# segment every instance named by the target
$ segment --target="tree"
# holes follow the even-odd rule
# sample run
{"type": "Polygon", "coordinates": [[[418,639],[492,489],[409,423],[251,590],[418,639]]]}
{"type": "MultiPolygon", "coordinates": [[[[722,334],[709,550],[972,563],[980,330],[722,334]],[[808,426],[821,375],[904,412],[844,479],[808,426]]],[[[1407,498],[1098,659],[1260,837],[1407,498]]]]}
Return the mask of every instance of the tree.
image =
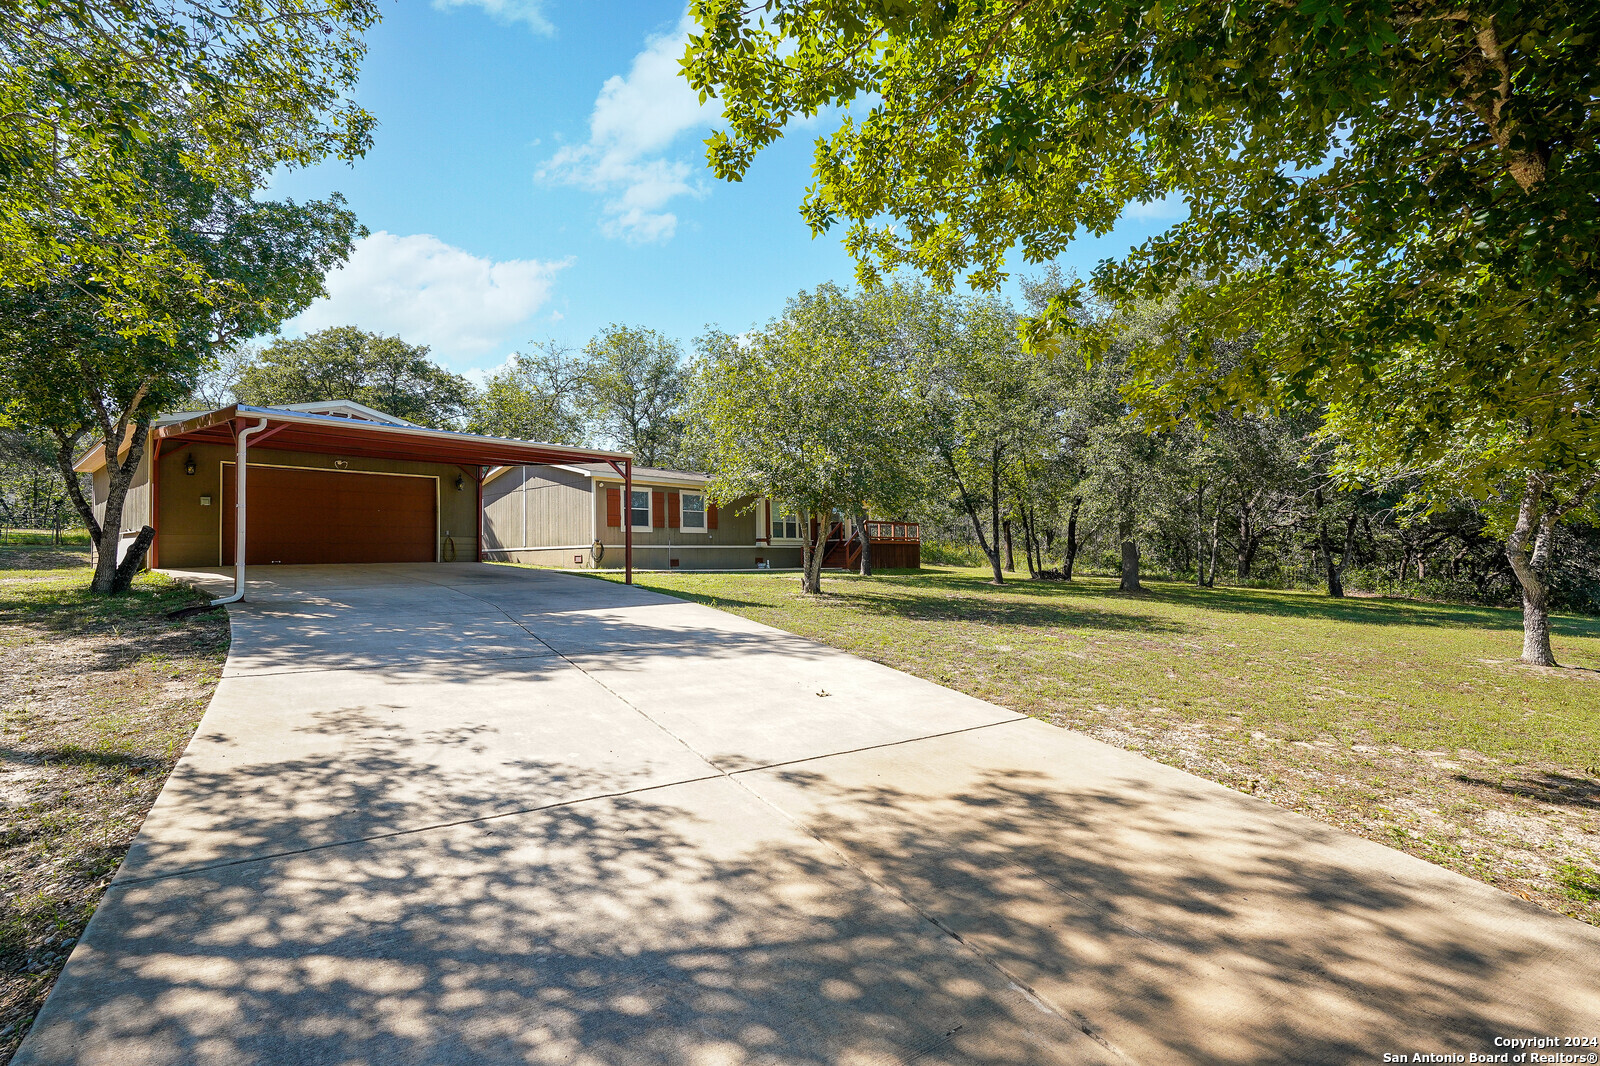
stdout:
{"type": "Polygon", "coordinates": [[[86,267],[70,281],[28,288],[0,288],[0,396],[6,397],[0,419],[7,426],[47,432],[56,444],[56,459],[69,493],[98,553],[92,588],[101,594],[119,591],[129,583],[142,551],[129,553],[129,565],[118,568],[117,549],[126,492],[143,454],[156,412],[191,396],[201,372],[217,352],[272,329],[322,295],[325,271],[347,256],[358,227],[340,198],[302,204],[245,199],[184,169],[180,154],[168,146],[150,152],[146,164],[169,196],[168,211],[183,225],[173,236],[190,264],[201,266],[204,276],[196,282],[186,274],[167,278],[142,297],[150,313],[171,325],[167,331],[120,333],[118,320],[108,318],[106,291],[86,267]],[[97,438],[106,451],[108,485],[103,514],[97,518],[71,468],[85,438],[97,438]]]}
{"type": "Polygon", "coordinates": [[[466,379],[441,368],[428,358],[429,348],[350,326],[326,328],[301,338],[275,338],[243,373],[235,390],[240,403],[261,406],[349,399],[413,422],[437,428],[457,428],[466,414],[472,389],[466,379]]]}
{"type": "Polygon", "coordinates": [[[926,341],[912,379],[920,424],[919,435],[927,442],[933,465],[930,481],[944,490],[970,520],[980,549],[990,564],[993,583],[1003,585],[1002,538],[1005,475],[1010,463],[1039,442],[1042,420],[1048,417],[1041,390],[1040,365],[1023,351],[1017,335],[1017,317],[1008,305],[993,299],[949,300],[923,290],[926,341]]]}
{"type": "Polygon", "coordinates": [[[252,342],[246,342],[218,352],[202,372],[185,406],[195,409],[213,410],[239,402],[238,389],[245,374],[261,357],[262,345],[252,342]]]}
{"type": "Polygon", "coordinates": [[[643,466],[666,466],[678,460],[683,436],[682,408],[687,380],[678,343],[651,329],[614,324],[606,327],[585,346],[581,373],[584,411],[602,437],[617,448],[630,452],[643,466]]]}
{"type": "Polygon", "coordinates": [[[182,329],[162,302],[143,298],[181,275],[193,286],[219,281],[184,242],[185,213],[147,163],[151,145],[179,145],[181,165],[197,179],[244,197],[278,168],[309,165],[330,154],[354,159],[369,145],[373,117],[349,100],[364,50],[360,34],[379,18],[376,0],[226,0],[220,4],[193,0],[5,0],[0,3],[0,248],[0,277],[5,285],[38,288],[92,275],[104,318],[122,330],[150,329],[169,334],[182,329]]]}
{"type": "Polygon", "coordinates": [[[48,435],[36,430],[0,429],[0,526],[50,528],[58,531],[76,516],[56,460],[54,443],[48,435]]]}
{"type": "Polygon", "coordinates": [[[472,401],[467,427],[471,432],[540,442],[581,445],[587,433],[583,417],[584,387],[583,367],[574,359],[571,350],[551,340],[534,346],[532,354],[516,353],[505,368],[489,376],[472,401]]]}
{"type": "Polygon", "coordinates": [[[689,395],[694,444],[711,459],[710,495],[725,504],[743,496],[766,496],[797,514],[802,530],[802,590],[819,594],[825,542],[834,513],[865,514],[871,504],[899,502],[910,483],[916,453],[906,402],[859,303],[831,283],[790,299],[782,317],[740,338],[713,330],[701,338],[689,395]]]}
{"type": "MultiPolygon", "coordinates": [[[[1521,589],[1524,623],[1523,662],[1549,666],[1556,664],[1550,639],[1551,582],[1558,523],[1565,521],[1591,522],[1600,517],[1600,452],[1587,452],[1578,444],[1570,454],[1537,456],[1535,420],[1510,418],[1484,404],[1463,408],[1460,420],[1445,428],[1424,428],[1424,404],[1414,404],[1410,396],[1398,395],[1387,400],[1383,425],[1396,433],[1392,439],[1372,433],[1376,400],[1355,400],[1335,406],[1324,428],[1324,435],[1335,444],[1333,471],[1347,475],[1374,475],[1379,482],[1408,481],[1412,487],[1405,500],[1410,511],[1441,513],[1464,504],[1481,509],[1490,530],[1505,542],[1505,555],[1521,589]],[[1407,447],[1408,440],[1429,431],[1439,439],[1424,451],[1407,447]]],[[[1562,417],[1577,425],[1591,417],[1592,398],[1574,401],[1562,417]]],[[[1405,375],[1390,368],[1380,376],[1404,387],[1405,375]]],[[[1552,381],[1551,389],[1562,390],[1562,382],[1552,381]]]]}
{"type": "MultiPolygon", "coordinates": [[[[1182,293],[1191,330],[1135,353],[1143,404],[1192,412],[1311,401],[1330,410],[1348,406],[1349,461],[1374,477],[1380,460],[1397,458],[1422,475],[1422,492],[1442,504],[1457,488],[1428,474],[1444,467],[1464,422],[1514,445],[1474,480],[1483,499],[1519,500],[1507,546],[1525,590],[1525,659],[1551,663],[1535,558],[1539,529],[1579,513],[1600,463],[1600,421],[1587,399],[1600,391],[1600,136],[1593,56],[1600,11],[1590,4],[1329,3],[1203,0],[1112,6],[1081,1],[863,6],[843,0],[773,0],[761,20],[747,20],[734,0],[699,0],[684,65],[690,85],[721,98],[726,127],[708,140],[708,158],[720,176],[736,179],[793,118],[874,93],[873,110],[820,143],[803,212],[818,233],[843,221],[862,276],[910,263],[945,285],[964,271],[981,288],[1000,282],[1004,253],[1018,244],[1029,261],[1051,260],[1078,232],[1105,233],[1130,202],[1181,198],[1189,216],[1094,279],[1107,299],[1182,293]],[[1260,334],[1247,359],[1217,366],[1206,339],[1260,334]]],[[[1073,328],[1070,296],[1062,296],[1034,333],[1073,328]]]]}

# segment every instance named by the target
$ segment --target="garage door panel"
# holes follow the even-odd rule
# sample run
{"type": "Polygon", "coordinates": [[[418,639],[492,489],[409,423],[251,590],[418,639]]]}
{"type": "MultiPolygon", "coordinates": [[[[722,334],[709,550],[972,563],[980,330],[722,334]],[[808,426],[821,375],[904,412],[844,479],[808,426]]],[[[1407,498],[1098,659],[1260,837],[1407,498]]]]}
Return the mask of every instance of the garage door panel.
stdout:
{"type": "MultiPolygon", "coordinates": [[[[437,556],[437,480],[426,477],[251,465],[248,469],[247,564],[274,564],[432,562],[437,556]]],[[[233,563],[235,502],[232,464],[225,464],[223,511],[223,565],[233,563]]]]}

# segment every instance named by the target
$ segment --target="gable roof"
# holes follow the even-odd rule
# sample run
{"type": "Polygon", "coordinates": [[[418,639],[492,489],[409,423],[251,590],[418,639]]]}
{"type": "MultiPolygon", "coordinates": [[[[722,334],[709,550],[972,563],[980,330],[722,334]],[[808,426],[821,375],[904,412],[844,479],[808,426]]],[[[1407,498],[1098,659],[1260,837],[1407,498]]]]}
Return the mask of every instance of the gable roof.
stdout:
{"type": "Polygon", "coordinates": [[[416,426],[417,424],[352,400],[344,399],[291,404],[272,405],[275,409],[314,414],[323,414],[402,426],[416,426]]]}
{"type": "MultiPolygon", "coordinates": [[[[152,440],[232,445],[238,424],[265,420],[270,427],[251,443],[250,447],[480,466],[519,465],[549,465],[574,462],[623,461],[629,457],[624,453],[508,439],[422,427],[400,420],[381,420],[342,413],[307,412],[289,407],[276,408],[235,405],[208,412],[194,413],[159,420],[152,430],[152,440]]],[[[106,466],[103,445],[86,454],[74,467],[80,472],[91,472],[106,466]]],[[[366,408],[385,419],[392,417],[366,408]]]]}
{"type": "MultiPolygon", "coordinates": [[[[645,482],[693,487],[701,487],[709,483],[709,475],[695,472],[657,468],[634,466],[632,472],[634,483],[645,482]]],[[[622,477],[607,463],[573,463],[569,468],[582,472],[593,479],[622,481],[622,477]]]]}
{"type": "MultiPolygon", "coordinates": [[[[632,472],[633,481],[636,485],[643,484],[665,485],[690,488],[703,488],[709,481],[709,475],[693,472],[634,466],[632,472]]],[[[608,463],[567,462],[563,463],[541,464],[579,474],[592,480],[623,482],[623,476],[608,463]]],[[[486,484],[515,468],[508,466],[493,470],[485,479],[486,484]]]]}

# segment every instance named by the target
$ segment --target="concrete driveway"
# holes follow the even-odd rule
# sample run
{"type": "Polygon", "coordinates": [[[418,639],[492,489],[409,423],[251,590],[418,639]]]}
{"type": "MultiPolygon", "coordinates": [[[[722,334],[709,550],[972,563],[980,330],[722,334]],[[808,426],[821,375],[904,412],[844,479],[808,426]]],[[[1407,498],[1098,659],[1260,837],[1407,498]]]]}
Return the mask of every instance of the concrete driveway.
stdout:
{"type": "Polygon", "coordinates": [[[1494,1038],[1600,1036],[1600,932],[1396,852],[1139,757],[723,612],[580,576],[467,564],[256,569],[248,604],[233,609],[233,650],[212,704],[16,1061],[24,1064],[507,1063],[679,1066],[906,1063],[1379,1063],[1385,1053],[1495,1051],[1494,1038]]]}

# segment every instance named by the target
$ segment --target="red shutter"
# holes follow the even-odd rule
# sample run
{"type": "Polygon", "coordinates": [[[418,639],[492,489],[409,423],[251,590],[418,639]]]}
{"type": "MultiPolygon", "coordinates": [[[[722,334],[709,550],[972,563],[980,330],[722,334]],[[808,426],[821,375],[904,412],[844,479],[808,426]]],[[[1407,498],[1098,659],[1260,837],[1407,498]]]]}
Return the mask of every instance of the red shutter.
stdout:
{"type": "Polygon", "coordinates": [[[666,517],[665,492],[658,490],[651,492],[652,506],[653,528],[659,529],[667,527],[666,517]]]}
{"type": "Polygon", "coordinates": [[[707,530],[716,530],[718,527],[718,509],[716,504],[712,503],[707,505],[706,518],[707,530]]]}
{"type": "Polygon", "coordinates": [[[772,526],[771,505],[770,500],[766,512],[766,539],[769,544],[772,538],[772,526]]]}
{"type": "Polygon", "coordinates": [[[621,527],[621,492],[620,488],[613,486],[605,489],[606,500],[606,523],[608,527],[621,527]]]}
{"type": "Polygon", "coordinates": [[[680,503],[679,492],[667,492],[667,526],[674,529],[681,528],[680,503]]]}

